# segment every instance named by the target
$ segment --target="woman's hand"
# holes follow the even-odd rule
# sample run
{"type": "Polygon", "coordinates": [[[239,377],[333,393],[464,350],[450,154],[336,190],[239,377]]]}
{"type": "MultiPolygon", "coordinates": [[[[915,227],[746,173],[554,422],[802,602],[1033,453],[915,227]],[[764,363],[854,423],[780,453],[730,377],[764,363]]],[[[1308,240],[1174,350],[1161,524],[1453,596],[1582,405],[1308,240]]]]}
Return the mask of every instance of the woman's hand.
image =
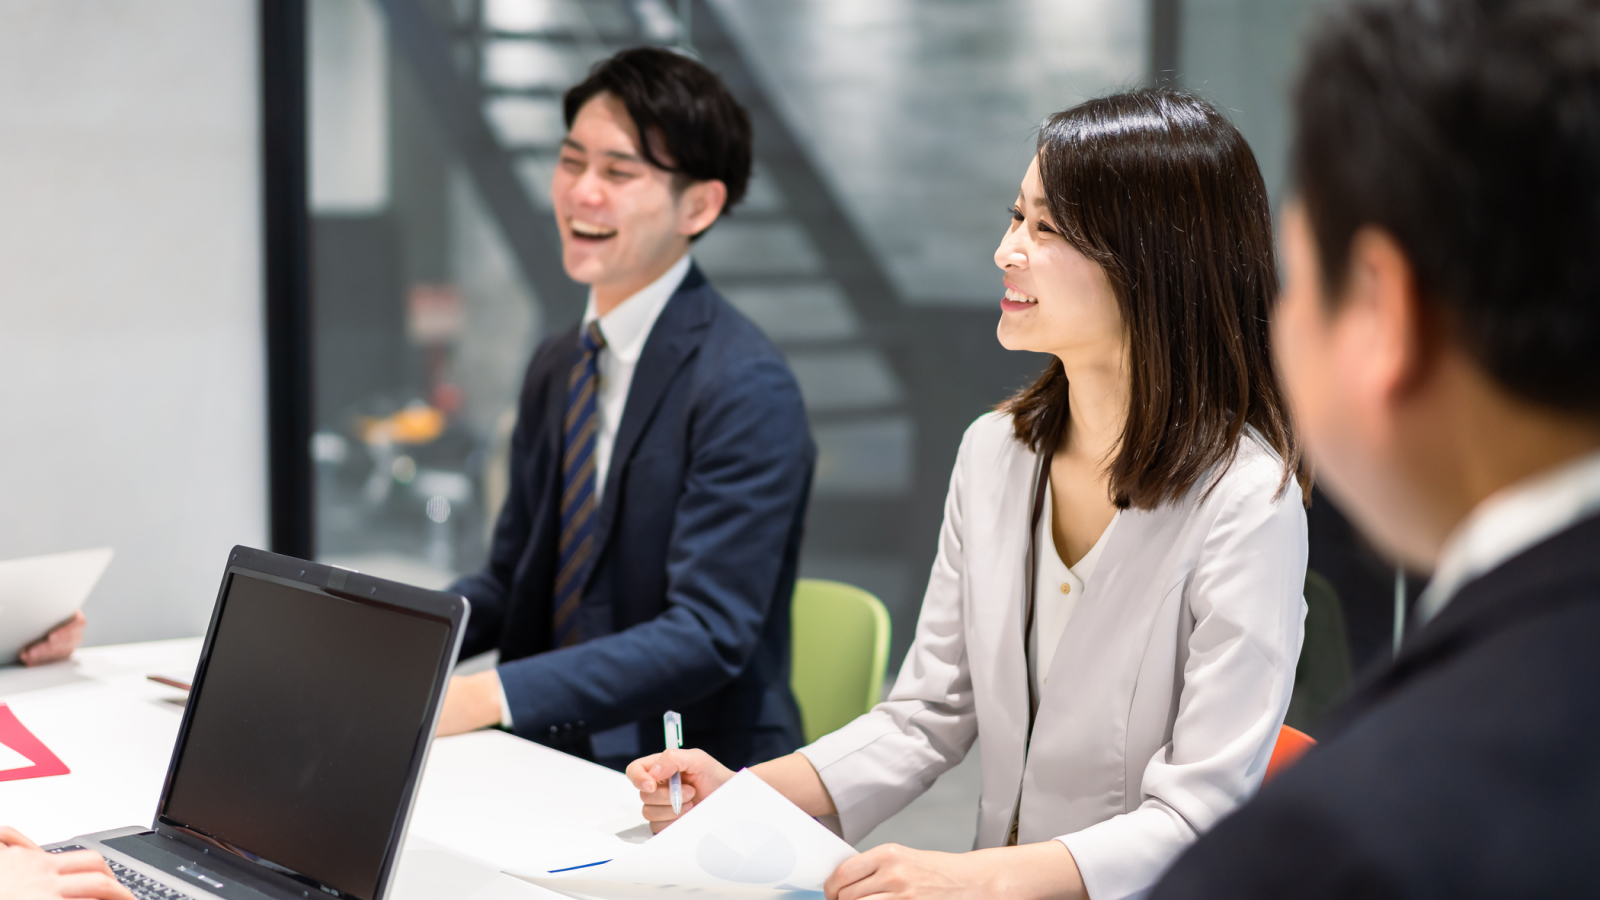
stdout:
{"type": "MultiPolygon", "coordinates": [[[[636,760],[627,767],[626,774],[639,790],[644,806],[644,816],[654,832],[659,832],[734,776],[734,772],[700,750],[670,750],[636,760]],[[675,771],[681,774],[682,801],[681,812],[674,815],[670,803],[669,778],[675,771]]],[[[812,817],[836,814],[835,806],[820,777],[807,758],[798,752],[751,767],[750,771],[812,817]]]]}
{"type": "Polygon", "coordinates": [[[916,850],[893,844],[877,846],[842,863],[823,885],[827,900],[856,900],[875,895],[887,900],[1054,900],[1088,900],[1072,854],[1058,840],[1041,843],[960,853],[948,853],[916,850]]]}
{"type": "Polygon", "coordinates": [[[0,827],[0,900],[117,900],[133,900],[131,893],[116,881],[106,862],[99,854],[87,850],[56,854],[46,852],[10,827],[0,827]]]}
{"type": "Polygon", "coordinates": [[[653,832],[661,831],[733,777],[735,773],[702,751],[691,750],[671,750],[641,758],[629,764],[625,774],[639,790],[643,805],[643,813],[653,832]],[[673,773],[680,774],[682,803],[680,812],[674,813],[671,806],[669,784],[670,778],[673,773]]]}
{"type": "Polygon", "coordinates": [[[80,610],[65,622],[57,626],[44,636],[23,648],[19,654],[20,661],[26,666],[36,666],[68,659],[81,643],[86,622],[85,614],[80,610]]]}

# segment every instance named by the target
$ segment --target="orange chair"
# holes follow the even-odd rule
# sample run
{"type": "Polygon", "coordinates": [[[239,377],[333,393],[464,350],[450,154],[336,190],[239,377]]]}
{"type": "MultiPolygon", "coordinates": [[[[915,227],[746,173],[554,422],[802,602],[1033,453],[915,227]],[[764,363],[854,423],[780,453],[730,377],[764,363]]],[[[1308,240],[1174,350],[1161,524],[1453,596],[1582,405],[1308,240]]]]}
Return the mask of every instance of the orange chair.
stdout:
{"type": "Polygon", "coordinates": [[[1271,780],[1294,764],[1304,753],[1316,744],[1315,740],[1303,732],[1284,724],[1280,729],[1263,782],[1271,780]]]}

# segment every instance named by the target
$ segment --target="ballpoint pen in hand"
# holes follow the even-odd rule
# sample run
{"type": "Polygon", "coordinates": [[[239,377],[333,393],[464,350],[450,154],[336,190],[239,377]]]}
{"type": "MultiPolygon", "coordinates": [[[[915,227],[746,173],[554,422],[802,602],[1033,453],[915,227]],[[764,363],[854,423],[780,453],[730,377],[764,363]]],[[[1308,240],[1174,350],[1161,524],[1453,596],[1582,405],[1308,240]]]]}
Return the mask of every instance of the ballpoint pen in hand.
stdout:
{"type": "MultiPolygon", "coordinates": [[[[669,711],[664,714],[663,721],[665,737],[665,747],[669,750],[676,750],[681,748],[683,739],[682,734],[682,722],[681,717],[677,712],[669,711]]],[[[670,778],[669,785],[671,806],[675,815],[681,814],[682,801],[681,782],[679,773],[675,771],[670,778]]]]}

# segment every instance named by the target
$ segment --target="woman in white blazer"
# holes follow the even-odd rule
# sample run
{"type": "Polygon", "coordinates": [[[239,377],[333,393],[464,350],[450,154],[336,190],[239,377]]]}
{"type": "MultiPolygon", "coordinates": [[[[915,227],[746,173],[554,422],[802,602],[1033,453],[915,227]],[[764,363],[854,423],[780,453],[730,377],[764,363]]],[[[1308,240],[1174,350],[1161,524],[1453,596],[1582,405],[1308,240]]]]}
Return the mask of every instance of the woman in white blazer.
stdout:
{"type": "MultiPolygon", "coordinates": [[[[952,475],[940,542],[912,647],[888,699],[838,732],[753,770],[812,816],[836,816],[844,839],[854,842],[915,798],[980,741],[983,783],[974,852],[955,855],[879,846],[842,864],[825,887],[828,898],[969,896],[1118,898],[1141,893],[1194,839],[1257,789],[1287,708],[1302,636],[1306,535],[1304,475],[1272,367],[1266,325],[1277,287],[1267,196],[1254,157],[1238,131],[1206,103],[1182,91],[1140,90],[1091,101],[1047,119],[996,258],[1006,283],[998,338],[1009,349],[1050,352],[1056,357],[1037,382],[967,429],[952,475]]],[[[664,780],[677,770],[690,807],[733,774],[692,749],[644,757],[628,769],[658,830],[673,819],[664,780]]]]}

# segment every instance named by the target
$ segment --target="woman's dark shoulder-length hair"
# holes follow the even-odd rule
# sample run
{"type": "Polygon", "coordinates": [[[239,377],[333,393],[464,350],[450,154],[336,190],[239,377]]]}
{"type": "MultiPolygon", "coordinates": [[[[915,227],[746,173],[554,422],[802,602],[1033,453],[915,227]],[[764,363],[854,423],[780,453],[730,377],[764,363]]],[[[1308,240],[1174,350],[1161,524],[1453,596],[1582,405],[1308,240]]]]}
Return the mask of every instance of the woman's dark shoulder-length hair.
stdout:
{"type": "MultiPolygon", "coordinates": [[[[1309,481],[1279,387],[1269,346],[1268,319],[1278,288],[1268,196],[1253,153],[1239,131],[1210,104],[1182,90],[1160,88],[1130,91],[1086,102],[1047,118],[1036,142],[1040,171],[1051,219],[1076,249],[1105,269],[1129,334],[1130,406],[1120,444],[1110,468],[1110,492],[1117,506],[1152,509],[1185,496],[1213,466],[1219,475],[1233,459],[1248,424],[1285,460],[1284,488],[1294,476],[1308,497],[1309,481]]],[[[1038,379],[999,407],[1012,415],[1016,438],[1037,453],[1060,446],[1070,426],[1068,380],[1058,359],[1038,379]]]]}

